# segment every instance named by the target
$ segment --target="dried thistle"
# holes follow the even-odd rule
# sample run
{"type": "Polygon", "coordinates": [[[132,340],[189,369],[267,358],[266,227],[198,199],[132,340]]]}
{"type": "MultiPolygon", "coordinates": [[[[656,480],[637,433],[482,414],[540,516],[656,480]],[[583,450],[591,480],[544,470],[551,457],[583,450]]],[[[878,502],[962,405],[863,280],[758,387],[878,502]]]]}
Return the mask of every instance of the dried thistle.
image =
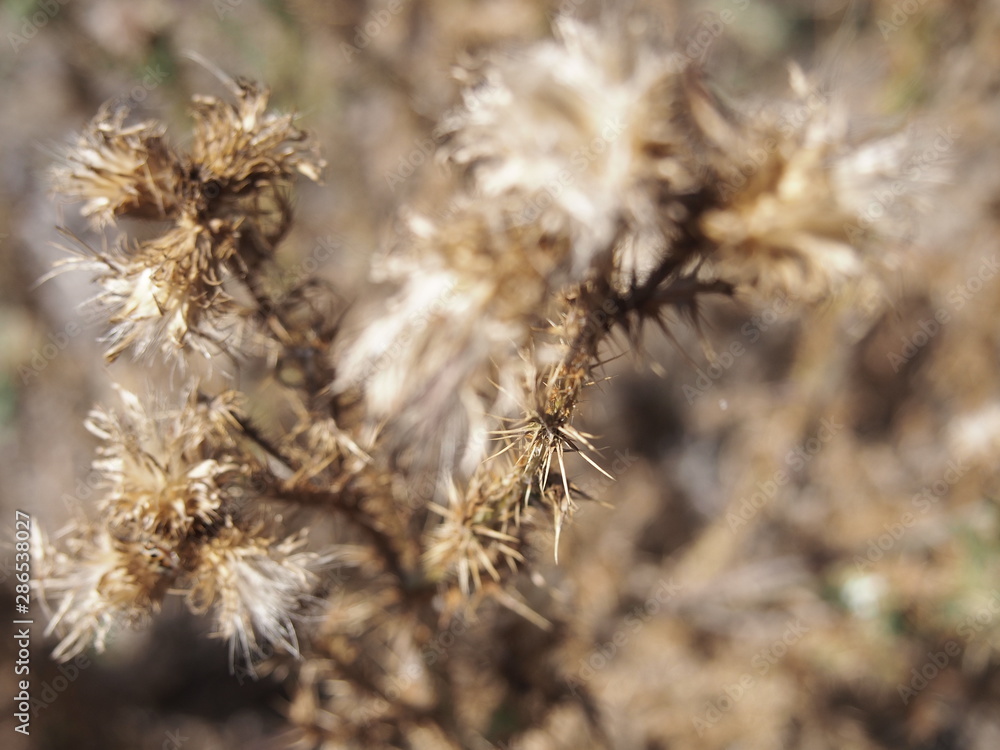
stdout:
{"type": "Polygon", "coordinates": [[[113,626],[136,623],[157,610],[166,594],[188,592],[187,601],[193,612],[213,611],[217,632],[247,659],[260,651],[262,642],[298,653],[292,618],[317,582],[315,572],[327,559],[301,549],[305,541],[301,532],[280,540],[273,524],[264,524],[249,503],[266,470],[247,448],[235,394],[229,393],[205,400],[193,388],[183,408],[155,413],[132,393],[119,388],[122,410],[94,409],[88,422],[89,430],[103,441],[93,465],[104,494],[97,506],[97,520],[75,522],[64,534],[69,554],[41,541],[39,551],[45,572],[39,585],[41,597],[55,609],[49,630],[66,633],[56,651],[57,658],[68,659],[91,645],[101,651],[113,626]]]}
{"type": "Polygon", "coordinates": [[[292,619],[301,608],[304,599],[315,587],[318,581],[316,573],[322,562],[315,553],[304,551],[304,533],[278,540],[269,535],[264,524],[259,522],[240,529],[230,516],[221,527],[199,547],[196,566],[191,574],[191,587],[186,601],[195,613],[211,612],[216,625],[216,634],[229,642],[231,664],[239,653],[243,660],[250,660],[262,652],[262,643],[270,648],[281,647],[291,654],[298,655],[298,642],[292,619]]]}
{"type": "Polygon", "coordinates": [[[164,129],[149,122],[127,126],[128,108],[106,105],[63,158],[64,163],[53,171],[54,188],[71,200],[85,200],[83,212],[99,226],[113,224],[121,216],[169,221],[170,226],[155,239],[139,241],[121,237],[110,249],[83,254],[70,262],[97,272],[102,291],[95,301],[108,310],[111,328],[106,337],[108,360],[114,360],[128,349],[142,355],[158,350],[171,357],[191,349],[207,356],[228,346],[233,325],[268,306],[257,278],[261,263],[271,258],[288,227],[292,211],[286,195],[296,173],[317,181],[324,163],[303,133],[294,127],[292,116],[266,112],[269,92],[249,82],[229,82],[237,103],[232,105],[213,97],[196,97],[193,104],[194,136],[190,153],[178,153],[165,144],[164,129]],[[237,301],[233,285],[245,287],[257,300],[256,308],[237,301]]]}
{"type": "Polygon", "coordinates": [[[91,646],[102,653],[112,629],[143,624],[157,608],[172,578],[172,559],[169,552],[161,554],[159,548],[150,541],[120,541],[106,527],[74,526],[66,535],[65,551],[59,550],[42,537],[36,540],[34,556],[42,573],[35,583],[43,602],[53,607],[45,634],[62,633],[62,638],[52,653],[54,658],[65,662],[91,646]]]}
{"type": "MultiPolygon", "coordinates": [[[[795,98],[786,103],[772,104],[744,122],[730,124],[713,132],[712,163],[720,204],[703,213],[700,229],[714,248],[710,257],[717,272],[736,283],[756,287],[766,294],[815,299],[830,292],[840,281],[887,266],[887,240],[897,231],[890,221],[882,222],[880,235],[864,230],[858,222],[869,202],[901,179],[910,143],[899,134],[858,139],[849,133],[844,109],[831,94],[812,86],[799,68],[792,66],[790,79],[795,98]]],[[[897,218],[910,202],[903,194],[892,208],[897,218]]]]}
{"type": "MultiPolygon", "coordinates": [[[[135,395],[118,388],[123,407],[120,412],[96,408],[87,423],[88,429],[104,442],[93,468],[102,475],[105,494],[101,507],[111,527],[154,533],[164,539],[181,538],[196,525],[208,525],[218,518],[218,512],[225,501],[227,486],[249,470],[248,457],[224,448],[233,444],[226,431],[235,411],[234,394],[225,394],[212,405],[203,405],[191,401],[172,419],[158,419],[147,411],[135,395]]],[[[198,396],[193,390],[191,400],[198,396]]]]}
{"type": "MultiPolygon", "coordinates": [[[[769,102],[743,115],[719,102],[695,68],[679,69],[667,46],[643,35],[560,20],[554,37],[510,55],[492,54],[442,126],[449,137],[440,155],[455,169],[454,191],[433,220],[404,207],[398,235],[372,269],[373,280],[392,283],[395,291],[343,326],[324,285],[305,282],[286,295],[271,295],[266,270],[291,218],[287,191],[296,172],[316,181],[322,162],[288,116],[267,114],[267,92],[249,83],[233,84],[237,104],[194,98],[194,143],[188,155],[169,150],[156,123],[127,126],[127,112],[104,110],[57,173],[57,182],[99,226],[123,216],[169,221],[169,228],[153,240],[120,242],[84,264],[101,269],[99,301],[112,310],[108,357],[153,351],[254,354],[228,325],[254,317],[272,344],[258,364],[270,379],[273,418],[266,427],[254,423],[232,391],[209,399],[192,388],[177,409],[151,410],[123,390],[121,411],[94,410],[88,427],[103,442],[95,466],[105,480],[97,521],[72,528],[63,553],[45,544],[42,590],[55,607],[51,627],[65,634],[56,654],[64,659],[90,644],[102,648],[115,621],[136,622],[153,612],[168,592],[183,594],[191,611],[212,616],[218,634],[249,660],[273,646],[306,656],[292,713],[314,742],[399,746],[418,737],[465,747],[467,700],[453,693],[460,680],[449,665],[415,657],[463,617],[499,604],[551,635],[561,628],[515,587],[551,546],[556,563],[563,530],[585,494],[573,483],[571,453],[603,472],[598,439],[578,426],[585,394],[595,383],[613,342],[638,350],[645,327],[654,322],[670,336],[678,318],[698,319],[702,299],[745,291],[817,300],[882,259],[871,235],[856,236],[849,226],[867,193],[900,170],[904,138],[853,139],[837,107],[813,96],[802,73],[792,71],[793,103],[769,102]],[[336,518],[327,552],[306,551],[303,534],[266,517],[273,502],[336,518]],[[319,589],[327,612],[307,640],[296,632],[296,614],[319,589]],[[335,589],[323,567],[336,557],[342,563],[335,589]]],[[[545,700],[554,706],[560,693],[549,685],[545,700]]]]}
{"type": "MultiPolygon", "coordinates": [[[[397,257],[390,257],[379,273],[402,286],[380,321],[372,321],[341,356],[336,387],[341,390],[362,385],[369,417],[390,423],[389,442],[410,440],[410,436],[442,435],[453,429],[460,436],[484,431],[484,412],[503,408],[498,401],[515,383],[511,372],[495,364],[518,359],[520,349],[529,343],[533,328],[544,324],[544,316],[551,311],[555,288],[549,276],[569,250],[568,244],[557,236],[547,235],[534,225],[519,226],[501,212],[483,203],[474,203],[437,226],[415,219],[407,239],[413,244],[397,257]],[[498,389],[488,385],[495,378],[498,389]]],[[[460,448],[450,458],[474,465],[481,458],[485,445],[468,445],[460,439],[460,448]]]]}
{"type": "Polygon", "coordinates": [[[490,199],[507,196],[516,199],[516,221],[536,223],[546,232],[569,241],[569,252],[552,272],[554,285],[581,281],[593,267],[607,267],[623,223],[627,225],[638,241],[630,261],[646,268],[665,247],[664,231],[673,223],[660,201],[665,191],[678,196],[696,190],[701,160],[686,138],[682,118],[684,92],[680,72],[645,38],[632,36],[624,28],[601,30],[566,17],[556,20],[554,39],[534,45],[516,55],[492,55],[478,78],[469,75],[462,106],[445,120],[452,137],[447,152],[451,161],[468,172],[477,195],[490,199]]]}
{"type": "Polygon", "coordinates": [[[130,114],[127,107],[110,102],[103,106],[87,128],[78,138],[74,147],[63,154],[64,163],[53,170],[53,180],[57,190],[69,200],[84,201],[81,212],[100,226],[113,225],[118,216],[155,219],[172,218],[180,214],[180,186],[184,178],[183,165],[180,157],[171,150],[164,138],[165,128],[155,122],[147,121],[130,125],[126,124],[130,114]]]}

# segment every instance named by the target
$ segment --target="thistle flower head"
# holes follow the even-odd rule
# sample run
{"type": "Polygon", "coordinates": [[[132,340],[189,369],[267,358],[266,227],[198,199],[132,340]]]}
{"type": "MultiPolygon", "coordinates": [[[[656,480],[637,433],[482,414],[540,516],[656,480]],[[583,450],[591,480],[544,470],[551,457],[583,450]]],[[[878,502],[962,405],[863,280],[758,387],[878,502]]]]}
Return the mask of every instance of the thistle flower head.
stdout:
{"type": "Polygon", "coordinates": [[[165,128],[155,122],[125,123],[130,113],[127,107],[109,102],[102,107],[86,129],[78,137],[74,146],[64,152],[62,163],[53,169],[53,181],[60,193],[71,200],[84,200],[82,212],[101,227],[114,223],[118,216],[132,216],[138,218],[163,219],[175,216],[179,213],[183,165],[181,158],[171,150],[164,138],[165,128]]]}
{"type": "MultiPolygon", "coordinates": [[[[825,294],[839,282],[885,259],[872,256],[873,237],[864,212],[886,189],[894,198],[893,214],[899,216],[908,202],[905,195],[897,198],[892,186],[901,177],[907,143],[903,137],[852,140],[843,112],[831,94],[812,88],[800,70],[792,68],[791,79],[795,100],[762,110],[715,141],[714,166],[721,205],[704,212],[699,225],[712,246],[711,257],[716,271],[735,283],[756,287],[765,293],[777,292],[806,300],[825,294]]],[[[891,236],[897,227],[891,220],[882,223],[881,237],[891,236]]]]}
{"type": "MultiPolygon", "coordinates": [[[[534,326],[545,324],[543,316],[556,301],[548,274],[569,250],[565,240],[545,234],[537,225],[514,225],[487,203],[471,201],[437,224],[422,220],[412,221],[405,252],[387,258],[379,270],[383,278],[398,282],[399,290],[379,320],[372,321],[342,355],[336,387],[363,386],[370,416],[391,422],[399,435],[412,437],[414,427],[424,434],[475,429],[487,404],[494,404],[499,392],[485,387],[492,378],[502,389],[514,386],[516,371],[497,372],[493,363],[519,359],[519,349],[527,344],[534,326]]],[[[481,457],[479,445],[470,461],[476,462],[481,457]]]]}
{"type": "Polygon", "coordinates": [[[66,533],[65,552],[45,543],[39,546],[45,560],[40,587],[43,598],[55,608],[51,628],[66,634],[56,653],[66,659],[93,643],[100,649],[113,626],[134,623],[157,607],[167,593],[188,591],[188,605],[196,612],[214,611],[218,633],[229,639],[234,654],[238,651],[249,659],[260,652],[262,643],[279,645],[296,654],[298,645],[291,620],[316,581],[315,571],[330,559],[304,550],[304,534],[280,538],[274,527],[256,519],[244,506],[255,493],[250,474],[264,472],[251,454],[241,448],[239,399],[230,391],[208,400],[193,390],[182,408],[156,410],[120,387],[120,409],[96,408],[91,414],[86,426],[102,441],[94,467],[105,495],[97,502],[98,522],[76,524],[66,533]]]}
{"type": "Polygon", "coordinates": [[[298,654],[298,643],[292,618],[316,583],[316,571],[323,563],[321,557],[301,549],[305,543],[304,533],[277,540],[261,524],[251,524],[244,529],[228,520],[200,547],[197,564],[192,574],[193,584],[187,596],[188,602],[194,612],[211,611],[216,625],[216,635],[229,641],[231,663],[238,651],[248,662],[262,651],[262,644],[281,647],[293,654],[298,654]]]}
{"type": "Polygon", "coordinates": [[[255,275],[287,231],[291,210],[286,193],[296,173],[317,180],[324,163],[304,134],[293,126],[293,116],[266,112],[268,92],[254,84],[231,83],[238,102],[231,105],[211,96],[194,98],[194,140],[190,153],[173,152],[165,143],[163,129],[150,123],[127,125],[128,109],[105,107],[64,157],[64,164],[54,170],[54,187],[71,199],[84,200],[84,212],[101,225],[112,224],[119,216],[170,221],[159,237],[141,241],[120,240],[109,249],[70,261],[96,272],[103,291],[96,300],[110,311],[107,357],[112,360],[129,348],[143,355],[158,349],[171,356],[190,348],[207,356],[226,347],[235,320],[245,319],[256,310],[235,304],[232,287],[242,285],[255,292],[255,275]]]}
{"type": "Polygon", "coordinates": [[[65,662],[92,645],[99,653],[105,650],[108,636],[116,627],[139,625],[155,611],[175,573],[171,560],[152,545],[118,540],[104,528],[89,526],[74,526],[67,534],[64,551],[58,549],[40,536],[35,540],[35,555],[39,571],[35,586],[44,605],[56,604],[45,634],[62,633],[62,638],[53,653],[54,658],[65,662]]]}
{"type": "Polygon", "coordinates": [[[258,181],[288,180],[295,171],[318,183],[324,163],[305,134],[294,126],[294,116],[267,111],[269,90],[252,81],[239,81],[231,84],[238,100],[234,105],[211,96],[195,96],[193,101],[194,137],[190,159],[201,170],[203,178],[223,180],[226,188],[236,194],[257,187],[258,181]]]}
{"type": "Polygon", "coordinates": [[[95,301],[108,311],[110,327],[102,339],[107,345],[106,356],[111,362],[130,349],[140,356],[156,352],[177,353],[187,348],[208,356],[223,346],[228,333],[239,319],[241,310],[222,282],[232,278],[228,266],[235,254],[235,237],[223,230],[215,233],[182,217],[176,227],[157,239],[129,247],[120,247],[100,254],[87,264],[99,272],[97,280],[103,288],[95,301]]]}
{"type": "MultiPolygon", "coordinates": [[[[215,519],[225,499],[229,480],[240,473],[236,455],[225,453],[226,434],[193,404],[173,414],[152,415],[134,394],[119,388],[122,408],[116,411],[99,408],[93,410],[87,423],[88,429],[103,441],[94,464],[107,492],[100,505],[111,527],[146,534],[152,533],[175,541],[181,538],[196,524],[208,525],[215,519]]],[[[218,404],[226,411],[232,409],[233,404],[218,404]]]]}
{"type": "Polygon", "coordinates": [[[564,234],[571,239],[571,253],[562,269],[565,280],[579,280],[601,255],[607,256],[622,222],[652,244],[647,253],[663,248],[659,227],[669,223],[658,206],[659,185],[666,184],[675,195],[693,188],[696,164],[673,117],[673,103],[680,93],[680,79],[673,64],[641,39],[628,39],[624,30],[600,30],[564,17],[556,24],[556,39],[539,43],[518,54],[492,57],[479,83],[465,91],[463,105],[445,121],[453,137],[448,147],[451,160],[469,171],[478,194],[491,198],[514,196],[514,221],[539,223],[547,232],[564,234]]]}
{"type": "Polygon", "coordinates": [[[431,577],[442,580],[456,579],[465,596],[481,588],[485,577],[500,582],[502,567],[516,570],[516,564],[525,560],[518,548],[520,544],[520,514],[517,509],[523,498],[523,489],[518,485],[516,472],[504,473],[485,473],[472,482],[464,495],[454,483],[449,485],[447,506],[432,505],[432,509],[442,517],[442,522],[434,529],[424,557],[424,564],[431,577]]]}

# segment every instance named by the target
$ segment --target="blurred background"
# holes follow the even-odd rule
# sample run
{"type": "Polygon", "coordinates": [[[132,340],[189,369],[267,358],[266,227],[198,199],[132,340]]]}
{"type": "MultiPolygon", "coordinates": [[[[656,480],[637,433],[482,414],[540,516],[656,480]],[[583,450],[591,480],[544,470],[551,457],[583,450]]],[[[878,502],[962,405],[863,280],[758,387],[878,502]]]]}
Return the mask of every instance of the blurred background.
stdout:
{"type": "MultiPolygon", "coordinates": [[[[627,13],[702,61],[720,95],[747,102],[787,92],[787,61],[794,60],[857,103],[855,128],[918,126],[922,145],[909,168],[916,181],[932,171],[952,176],[927,190],[926,211],[912,215],[912,232],[885,249],[900,258],[888,287],[865,283],[820,305],[742,298],[708,307],[702,334],[720,356],[711,364],[690,325],[677,321],[678,347],[651,335],[645,363],[622,357],[588,403],[585,427],[601,436],[614,484],[582,469],[577,484],[614,507],[587,505],[564,534],[560,566],[542,565],[553,599],[544,605],[567,625],[551,656],[593,697],[609,737],[596,741],[572,707],[509,747],[994,749],[1000,745],[1000,520],[997,467],[1000,456],[1000,250],[996,225],[1000,198],[1000,2],[992,0],[628,2],[493,0],[221,0],[198,2],[16,0],[0,6],[0,130],[0,529],[10,543],[15,508],[55,532],[90,491],[85,483],[95,444],[81,423],[94,402],[109,400],[112,381],[138,388],[173,377],[125,360],[107,366],[95,341],[101,326],[79,308],[93,292],[85,274],[69,274],[35,285],[65,251],[60,226],[93,244],[105,241],[50,195],[46,174],[60,150],[110,98],[126,99],[138,115],[161,120],[178,147],[188,139],[187,103],[192,94],[228,95],[193,52],[230,74],[264,81],[277,108],[298,111],[330,161],[323,185],[297,189],[297,222],[281,253],[290,273],[319,272],[350,300],[364,287],[368,259],[390,241],[397,212],[434,174],[435,123],[458,99],[454,68],[486,48],[544,38],[558,13],[596,19],[627,13]]],[[[229,672],[225,645],[206,639],[206,624],[169,606],[145,631],[119,634],[107,653],[58,669],[36,604],[31,669],[36,708],[30,741],[22,742],[8,709],[0,717],[4,748],[282,748],[291,689],[280,671],[257,680],[229,672]]],[[[529,654],[547,646],[526,622],[509,626],[508,669],[531,685],[529,654]]],[[[13,548],[0,547],[0,581],[5,611],[13,612],[13,548]]],[[[15,642],[0,639],[0,687],[14,695],[15,642]]],[[[517,729],[518,713],[495,710],[493,725],[517,729]]],[[[876,218],[893,196],[872,196],[871,216],[876,218]]]]}

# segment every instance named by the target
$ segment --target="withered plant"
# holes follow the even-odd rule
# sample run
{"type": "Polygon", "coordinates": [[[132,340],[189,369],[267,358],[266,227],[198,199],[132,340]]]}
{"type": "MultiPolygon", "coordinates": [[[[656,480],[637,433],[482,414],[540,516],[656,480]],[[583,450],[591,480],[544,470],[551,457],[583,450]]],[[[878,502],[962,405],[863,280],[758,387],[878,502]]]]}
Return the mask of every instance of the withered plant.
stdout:
{"type": "Polygon", "coordinates": [[[68,267],[96,271],[96,304],[107,310],[106,358],[143,357],[192,373],[203,358],[230,375],[233,389],[210,388],[203,379],[149,401],[121,388],[119,404],[94,409],[87,426],[100,442],[93,467],[103,480],[103,498],[55,540],[38,539],[39,591],[51,608],[50,630],[61,635],[54,656],[65,660],[88,648],[103,650],[114,628],[145,622],[172,593],[212,619],[237,668],[287,666],[295,695],[288,711],[303,747],[471,747],[523,735],[569,707],[585,717],[594,746],[602,746],[603,722],[582,687],[571,690],[555,659],[514,674],[493,666],[475,674],[452,654],[509,637],[505,609],[526,621],[552,652],[568,626],[537,572],[542,560],[555,559],[574,509],[593,499],[577,487],[579,472],[608,473],[599,438],[578,426],[583,398],[599,398],[605,362],[629,350],[640,355],[645,329],[695,325],[708,296],[793,299],[800,305],[831,299],[859,279],[871,284],[889,264],[893,222],[881,222],[879,237],[857,221],[873,192],[894,181],[913,142],[897,133],[856,131],[847,121],[839,96],[792,67],[787,99],[725,106],[698,69],[657,39],[562,19],[552,38],[510,54],[495,52],[465,73],[463,101],[442,117],[439,156],[450,171],[448,191],[437,190],[401,212],[371,273],[396,290],[386,302],[347,304],[316,278],[281,284],[274,259],[292,221],[290,188],[297,174],[318,181],[324,162],[292,116],[270,112],[266,88],[244,81],[229,82],[231,101],[195,96],[191,147],[181,152],[155,121],[136,122],[124,107],[105,106],[53,171],[58,192],[77,201],[97,229],[116,229],[123,218],[150,224],[142,240],[122,232],[98,250],[80,241],[68,267]],[[270,373],[273,420],[254,420],[234,374],[251,364],[270,373]],[[534,707],[511,731],[489,726],[490,707],[530,691],[534,707]],[[328,516],[333,537],[309,544],[307,529],[328,516]]]}

